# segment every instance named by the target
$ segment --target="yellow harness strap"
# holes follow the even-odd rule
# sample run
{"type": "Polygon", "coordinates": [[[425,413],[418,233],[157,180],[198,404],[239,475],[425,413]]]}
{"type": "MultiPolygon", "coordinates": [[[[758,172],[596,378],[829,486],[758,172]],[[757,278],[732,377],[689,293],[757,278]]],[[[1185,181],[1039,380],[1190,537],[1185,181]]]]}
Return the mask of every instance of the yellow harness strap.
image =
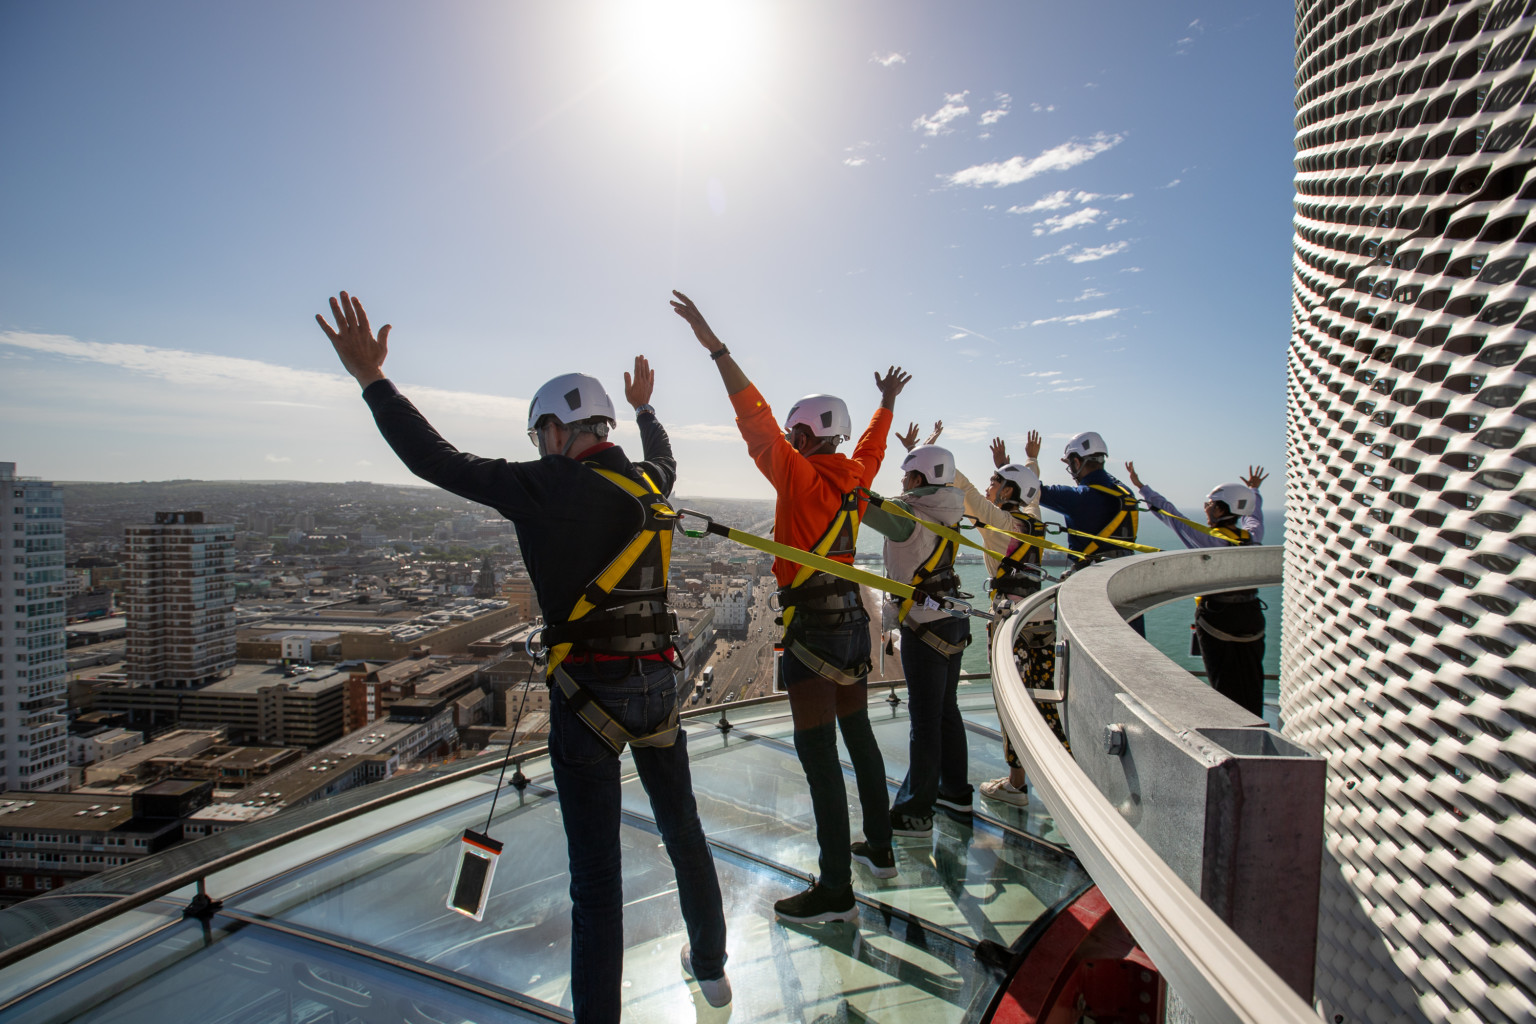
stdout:
{"type": "MultiPolygon", "coordinates": [[[[673,535],[671,525],[678,517],[649,476],[641,471],[642,482],[589,463],[583,463],[591,470],[632,496],[640,503],[646,524],[631,541],[588,586],[568,617],[566,622],[575,622],[597,608],[596,599],[608,596],[654,541],[660,545],[663,581],[668,573],[673,535]]],[[[553,675],[557,666],[570,654],[573,644],[567,641],[550,648],[547,675],[553,675]]]]}
{"type": "Polygon", "coordinates": [[[1199,523],[1163,509],[1150,507],[1146,510],[1159,516],[1184,523],[1199,532],[1225,541],[1234,545],[1242,545],[1250,539],[1248,532],[1239,528],[1235,530],[1223,527],[1213,527],[1199,523]]]}
{"type": "Polygon", "coordinates": [[[1080,537],[1091,538],[1093,542],[1084,547],[1082,554],[1085,558],[1095,553],[1102,543],[1137,551],[1154,552],[1160,549],[1110,537],[1129,516],[1132,537],[1136,535],[1138,524],[1138,505],[1135,496],[1125,487],[1113,488],[1096,485],[1088,485],[1091,489],[1114,496],[1120,500],[1122,506],[1116,516],[1097,533],[1087,533],[1068,529],[1068,533],[1080,537]]]}
{"type": "MultiPolygon", "coordinates": [[[[826,532],[811,548],[809,553],[839,565],[845,564],[826,557],[846,525],[850,532],[850,541],[856,540],[859,523],[858,504],[858,491],[843,495],[840,507],[826,532]]],[[[831,571],[782,554],[788,561],[797,561],[801,566],[791,581],[790,588],[800,587],[817,571],[831,571]]],[[[791,605],[783,609],[781,618],[786,631],[794,617],[795,607],[791,605]]],[[[833,571],[832,575],[842,575],[833,571]]]]}

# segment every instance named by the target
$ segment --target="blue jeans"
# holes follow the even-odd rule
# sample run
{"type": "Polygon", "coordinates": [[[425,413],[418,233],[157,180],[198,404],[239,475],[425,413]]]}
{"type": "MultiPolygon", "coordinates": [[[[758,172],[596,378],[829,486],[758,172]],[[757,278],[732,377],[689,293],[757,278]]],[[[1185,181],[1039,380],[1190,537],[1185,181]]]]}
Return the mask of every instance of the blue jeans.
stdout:
{"type": "MultiPolygon", "coordinates": [[[[782,664],[794,727],[794,743],[810,793],[819,849],[819,884],[839,891],[851,885],[850,825],[846,789],[837,749],[837,733],[840,728],[856,777],[866,840],[877,849],[890,847],[889,799],[884,763],[867,713],[867,677],[856,684],[841,685],[816,675],[786,649],[782,664]]],[[[829,629],[794,624],[791,634],[834,665],[849,666],[868,661],[870,650],[869,621],[863,620],[829,629]]]]}
{"type": "MultiPolygon", "coordinates": [[[[918,634],[904,624],[901,629],[901,661],[908,689],[910,729],[910,769],[892,804],[893,812],[917,818],[932,816],[935,798],[940,795],[959,803],[970,803],[973,791],[967,779],[968,764],[966,731],[957,703],[957,690],[961,668],[962,652],[946,656],[922,640],[918,634]]],[[[969,621],[951,618],[934,624],[932,631],[936,638],[955,645],[970,635],[969,621]]]]}
{"type": "MultiPolygon", "coordinates": [[[[574,1019],[582,1024],[617,1024],[620,1018],[623,946],[620,840],[620,759],[570,708],[557,685],[551,689],[550,755],[568,846],[572,908],[571,984],[574,1019]]],[[[724,974],[726,930],[719,884],[693,795],[685,734],[680,731],[673,747],[631,747],[631,754],[677,877],[679,900],[691,947],[692,964],[697,977],[710,980],[724,974]]],[[[675,675],[664,662],[628,660],[567,665],[567,672],[634,736],[646,735],[665,722],[677,700],[675,675]]]]}

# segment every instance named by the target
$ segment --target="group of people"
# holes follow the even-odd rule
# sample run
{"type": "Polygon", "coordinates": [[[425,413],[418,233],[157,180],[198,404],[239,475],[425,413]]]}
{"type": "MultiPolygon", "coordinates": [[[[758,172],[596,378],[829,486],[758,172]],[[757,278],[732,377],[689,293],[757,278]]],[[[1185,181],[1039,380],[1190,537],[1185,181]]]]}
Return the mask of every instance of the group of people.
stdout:
{"type": "MultiPolygon", "coordinates": [[[[892,803],[867,708],[871,620],[856,583],[780,556],[773,563],[784,630],[781,669],[819,846],[819,871],[809,887],[775,902],[775,916],[792,924],[854,920],[853,864],[882,879],[897,875],[893,837],[930,837],[937,810],[965,821],[972,815],[965,732],[956,703],[962,653],[971,640],[969,620],[954,613],[960,523],[969,518],[980,530],[995,611],[1003,612],[1041,587],[1042,507],[1062,514],[1074,558],[1089,561],[1132,554],[1140,505],[1135,494],[1106,471],[1105,441],[1093,431],[1073,436],[1062,459],[1073,484],[1042,486],[1039,473],[1040,434],[1029,432],[1023,463],[1011,462],[1002,439],[992,442],[994,469],[983,493],[970,482],[938,440],[942,425],[920,446],[916,424],[896,436],[906,450],[900,497],[882,500],[869,491],[885,457],[897,397],[912,377],[895,365],[873,376],[880,403],[848,455],[838,449],[855,435],[847,404],[831,394],[807,395],[780,421],[689,297],[675,291],[672,306],[716,364],[750,457],[776,490],[774,541],[836,562],[851,563],[861,522],[884,535],[886,574],[904,585],[896,605],[911,718],[911,766],[892,803]],[[837,742],[840,732],[856,777],[864,837],[854,842],[837,742]]],[[[687,937],[680,966],[714,1007],[730,1003],[723,897],[694,799],[684,731],[678,727],[676,621],[667,601],[676,466],[667,434],[650,403],[655,377],[643,355],[624,376],[624,393],[639,426],[643,459],[634,462],[607,438],[617,421],[614,403],[596,378],[573,372],[547,382],[529,403],[528,434],[540,457],[527,461],[484,458],[460,451],[444,439],[383,373],[391,327],[373,331],[360,301],[344,291],[330,301],[333,322],[316,317],[346,370],[357,380],[382,436],[410,471],[443,489],[495,509],[512,522],[543,614],[551,701],[549,754],[567,838],[572,907],[571,992],[576,1022],[619,1020],[623,950],[620,844],[620,756],[627,745],[675,871],[687,937]]],[[[1196,621],[1212,685],[1256,713],[1262,709],[1262,606],[1252,591],[1202,599],[1196,621]]],[[[1204,526],[1185,519],[1126,465],[1143,502],[1170,522],[1188,546],[1260,543],[1263,531],[1258,493],[1262,470],[1210,492],[1204,526]]],[[[1050,686],[1051,637],[1044,627],[1023,630],[1015,648],[1027,684],[1050,686]]],[[[1027,802],[1027,779],[1010,749],[1010,776],[981,784],[982,796],[1016,804],[1027,802]]],[[[1062,735],[1054,704],[1040,709],[1062,735]]]]}

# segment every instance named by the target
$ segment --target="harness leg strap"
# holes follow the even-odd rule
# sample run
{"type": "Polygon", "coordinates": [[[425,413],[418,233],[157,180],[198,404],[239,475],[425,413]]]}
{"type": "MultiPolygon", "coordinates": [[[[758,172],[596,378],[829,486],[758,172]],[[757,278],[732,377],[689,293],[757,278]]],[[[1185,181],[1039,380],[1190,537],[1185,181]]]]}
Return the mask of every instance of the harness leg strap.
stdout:
{"type": "Polygon", "coordinates": [[[621,754],[625,745],[667,748],[675,744],[679,728],[679,715],[675,704],[666,722],[656,732],[643,736],[635,736],[609,714],[599,701],[568,674],[563,667],[556,666],[552,674],[571,710],[617,755],[621,754]]]}

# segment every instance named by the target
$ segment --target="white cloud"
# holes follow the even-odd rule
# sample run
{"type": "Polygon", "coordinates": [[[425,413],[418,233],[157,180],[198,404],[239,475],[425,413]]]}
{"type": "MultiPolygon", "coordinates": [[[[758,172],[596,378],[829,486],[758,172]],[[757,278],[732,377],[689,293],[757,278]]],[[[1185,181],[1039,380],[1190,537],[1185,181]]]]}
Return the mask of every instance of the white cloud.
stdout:
{"type": "Polygon", "coordinates": [[[950,132],[949,123],[969,113],[970,108],[964,103],[968,90],[952,94],[946,94],[945,105],[933,114],[920,116],[912,122],[914,130],[920,130],[930,137],[935,137],[950,132]]]}
{"type": "Polygon", "coordinates": [[[1061,376],[1063,371],[1032,371],[1019,375],[1025,378],[1045,378],[1061,376]]]}
{"type": "Polygon", "coordinates": [[[979,125],[988,126],[995,124],[1008,114],[1011,106],[1011,96],[1006,93],[997,93],[994,100],[997,106],[982,113],[979,118],[979,125]]]}
{"type": "Polygon", "coordinates": [[[1072,202],[1072,190],[1061,190],[1046,195],[1028,206],[1019,205],[1008,208],[1008,213],[1019,214],[1050,210],[1063,209],[1072,202]]]}
{"type": "Polygon", "coordinates": [[[265,461],[269,463],[289,463],[293,461],[291,457],[283,456],[279,456],[272,454],[265,454],[265,461]]]}
{"type": "Polygon", "coordinates": [[[1098,133],[1084,142],[1073,140],[1045,151],[1034,157],[1013,156],[1006,161],[972,166],[949,175],[948,184],[977,187],[988,185],[999,187],[1020,183],[1047,172],[1065,170],[1077,166],[1118,145],[1125,138],[1123,134],[1098,133]]]}
{"type": "Polygon", "coordinates": [[[1178,186],[1181,182],[1182,178],[1176,178],[1159,188],[1166,189],[1170,189],[1178,186]]]}
{"type": "Polygon", "coordinates": [[[1124,310],[1118,308],[1104,309],[1088,313],[1053,317],[1036,320],[1030,322],[1031,327],[1054,323],[1059,323],[1071,325],[1100,320],[1116,316],[1124,310]]]}
{"type": "Polygon", "coordinates": [[[991,418],[980,417],[957,421],[945,421],[941,442],[948,440],[966,442],[975,442],[986,441],[995,436],[997,421],[991,418]]]}
{"type": "Polygon", "coordinates": [[[1120,272],[1125,273],[1138,273],[1142,272],[1142,268],[1138,266],[1133,266],[1129,267],[1121,268],[1120,272]]]}
{"type": "Polygon", "coordinates": [[[888,68],[898,64],[902,64],[906,63],[906,55],[898,52],[892,52],[882,55],[877,53],[872,55],[870,60],[883,66],[888,68]]]}
{"type": "Polygon", "coordinates": [[[1103,211],[1096,208],[1086,206],[1070,213],[1048,218],[1036,224],[1033,230],[1033,235],[1053,234],[1093,224],[1103,211]]]}
{"type": "Polygon", "coordinates": [[[1096,385],[1074,385],[1072,386],[1066,386],[1050,389],[1055,393],[1065,393],[1093,389],[1096,385]]]}
{"type": "Polygon", "coordinates": [[[945,325],[955,333],[945,340],[954,341],[960,340],[966,337],[974,337],[991,343],[996,344],[996,340],[988,336],[964,327],[960,325],[951,325],[945,325]]]}
{"type": "Polygon", "coordinates": [[[844,159],[843,163],[847,166],[854,167],[864,166],[868,162],[866,158],[862,157],[850,157],[844,159]]]}
{"type": "Polygon", "coordinates": [[[1053,104],[1047,105],[1043,105],[1037,102],[1031,102],[1030,106],[1031,112],[1054,112],[1056,108],[1053,104]]]}
{"type": "Polygon", "coordinates": [[[1085,248],[1075,253],[1069,254],[1066,257],[1069,262],[1076,263],[1090,262],[1100,260],[1123,251],[1131,244],[1127,241],[1120,241],[1095,247],[1085,248]]]}
{"type": "Polygon", "coordinates": [[[1107,293],[1101,290],[1089,287],[1076,297],[1064,301],[1079,302],[1092,299],[1106,297],[1107,293]]]}

